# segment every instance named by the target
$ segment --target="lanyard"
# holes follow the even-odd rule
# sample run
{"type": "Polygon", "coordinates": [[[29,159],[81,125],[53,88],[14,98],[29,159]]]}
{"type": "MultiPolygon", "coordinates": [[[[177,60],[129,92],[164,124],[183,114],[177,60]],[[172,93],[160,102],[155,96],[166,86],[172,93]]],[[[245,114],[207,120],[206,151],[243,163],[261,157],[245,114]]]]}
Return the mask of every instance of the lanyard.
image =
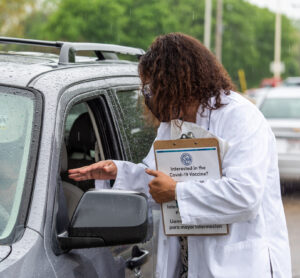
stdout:
{"type": "Polygon", "coordinates": [[[210,108],[209,110],[208,121],[208,125],[207,129],[209,132],[210,128],[211,116],[211,114],[212,110],[210,108]]]}

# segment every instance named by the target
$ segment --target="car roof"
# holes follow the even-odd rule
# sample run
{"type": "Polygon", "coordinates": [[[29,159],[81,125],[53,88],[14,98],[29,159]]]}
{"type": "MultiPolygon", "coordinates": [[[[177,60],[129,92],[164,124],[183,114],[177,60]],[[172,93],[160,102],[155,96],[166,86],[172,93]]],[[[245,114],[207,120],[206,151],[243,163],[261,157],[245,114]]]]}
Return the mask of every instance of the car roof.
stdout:
{"type": "Polygon", "coordinates": [[[57,54],[42,52],[30,52],[20,51],[0,52],[0,83],[13,86],[34,87],[36,80],[48,77],[48,84],[54,83],[57,77],[60,81],[60,86],[65,87],[72,83],[93,78],[103,78],[109,76],[137,76],[137,63],[129,60],[120,60],[116,54],[129,55],[139,57],[145,52],[141,49],[123,46],[106,44],[86,43],[54,42],[0,37],[0,43],[17,44],[43,47],[45,46],[54,48],[59,50],[57,54]],[[76,51],[94,51],[97,57],[78,56],[76,51]]]}
{"type": "Polygon", "coordinates": [[[49,74],[51,72],[59,72],[60,75],[65,75],[66,84],[65,85],[82,80],[86,80],[90,78],[93,78],[109,76],[126,75],[126,74],[133,75],[137,75],[137,63],[128,61],[116,60],[107,60],[96,62],[91,58],[79,57],[78,62],[73,64],[61,65],[57,65],[58,57],[53,57],[45,55],[30,55],[27,53],[13,53],[6,54],[0,53],[0,83],[15,86],[20,86],[25,87],[30,86],[32,82],[36,79],[49,74]],[[76,72],[80,71],[82,73],[70,78],[72,71],[76,72]],[[86,70],[95,72],[90,77],[86,75],[86,70]]]}

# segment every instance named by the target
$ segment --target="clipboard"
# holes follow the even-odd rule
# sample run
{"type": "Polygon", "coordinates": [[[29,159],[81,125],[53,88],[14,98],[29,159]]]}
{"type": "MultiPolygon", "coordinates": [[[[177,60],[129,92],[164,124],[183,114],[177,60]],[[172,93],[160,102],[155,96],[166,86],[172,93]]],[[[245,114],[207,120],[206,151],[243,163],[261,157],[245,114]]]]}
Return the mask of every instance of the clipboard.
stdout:
{"type": "MultiPolygon", "coordinates": [[[[187,138],[189,139],[166,140],[154,141],[154,151],[155,155],[156,169],[161,171],[170,176],[176,181],[196,180],[199,182],[205,182],[206,179],[211,178],[221,178],[222,174],[219,141],[215,138],[187,138]],[[201,161],[207,161],[207,157],[210,161],[208,165],[201,161]],[[202,166],[198,163],[202,162],[202,166]]],[[[170,202],[161,204],[162,216],[165,236],[208,236],[227,235],[229,232],[228,225],[223,225],[219,224],[215,225],[182,225],[177,201],[172,201],[170,202]]]]}

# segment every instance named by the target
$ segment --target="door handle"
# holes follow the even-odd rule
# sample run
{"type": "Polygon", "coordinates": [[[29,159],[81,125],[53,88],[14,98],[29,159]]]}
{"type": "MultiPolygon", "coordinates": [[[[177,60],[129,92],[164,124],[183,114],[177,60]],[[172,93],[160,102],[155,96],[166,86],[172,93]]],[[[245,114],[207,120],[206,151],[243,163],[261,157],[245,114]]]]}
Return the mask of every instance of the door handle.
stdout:
{"type": "Polygon", "coordinates": [[[149,251],[148,251],[144,249],[140,249],[139,247],[135,245],[132,249],[132,257],[127,260],[126,263],[126,267],[131,270],[133,270],[139,268],[144,264],[147,262],[149,255],[149,251]]]}

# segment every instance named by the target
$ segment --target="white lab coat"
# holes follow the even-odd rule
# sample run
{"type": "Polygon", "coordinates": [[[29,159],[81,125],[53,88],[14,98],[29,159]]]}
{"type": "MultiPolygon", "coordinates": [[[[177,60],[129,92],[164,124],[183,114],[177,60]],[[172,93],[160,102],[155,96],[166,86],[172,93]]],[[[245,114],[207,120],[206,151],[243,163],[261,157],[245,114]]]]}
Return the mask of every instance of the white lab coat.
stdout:
{"type": "MultiPolygon", "coordinates": [[[[209,126],[210,132],[228,142],[230,147],[224,158],[222,165],[222,178],[217,180],[207,180],[204,184],[194,181],[177,183],[176,191],[180,215],[184,224],[229,224],[229,235],[223,236],[188,236],[188,278],[270,278],[291,278],[291,263],[287,229],[281,197],[275,138],[265,119],[255,106],[234,91],[228,96],[222,95],[222,102],[227,105],[212,111],[209,126]]],[[[149,197],[148,184],[152,177],[144,173],[145,166],[155,170],[154,152],[152,148],[142,164],[135,164],[123,161],[115,161],[118,171],[114,189],[128,189],[145,192],[149,197]]],[[[177,237],[168,237],[164,235],[161,224],[159,232],[156,278],[174,278],[179,277],[180,262],[179,253],[179,245],[177,237]]],[[[165,140],[170,139],[170,123],[161,123],[156,139],[165,140]]],[[[196,123],[204,128],[208,127],[208,119],[206,110],[204,116],[197,115],[196,123]]]]}

